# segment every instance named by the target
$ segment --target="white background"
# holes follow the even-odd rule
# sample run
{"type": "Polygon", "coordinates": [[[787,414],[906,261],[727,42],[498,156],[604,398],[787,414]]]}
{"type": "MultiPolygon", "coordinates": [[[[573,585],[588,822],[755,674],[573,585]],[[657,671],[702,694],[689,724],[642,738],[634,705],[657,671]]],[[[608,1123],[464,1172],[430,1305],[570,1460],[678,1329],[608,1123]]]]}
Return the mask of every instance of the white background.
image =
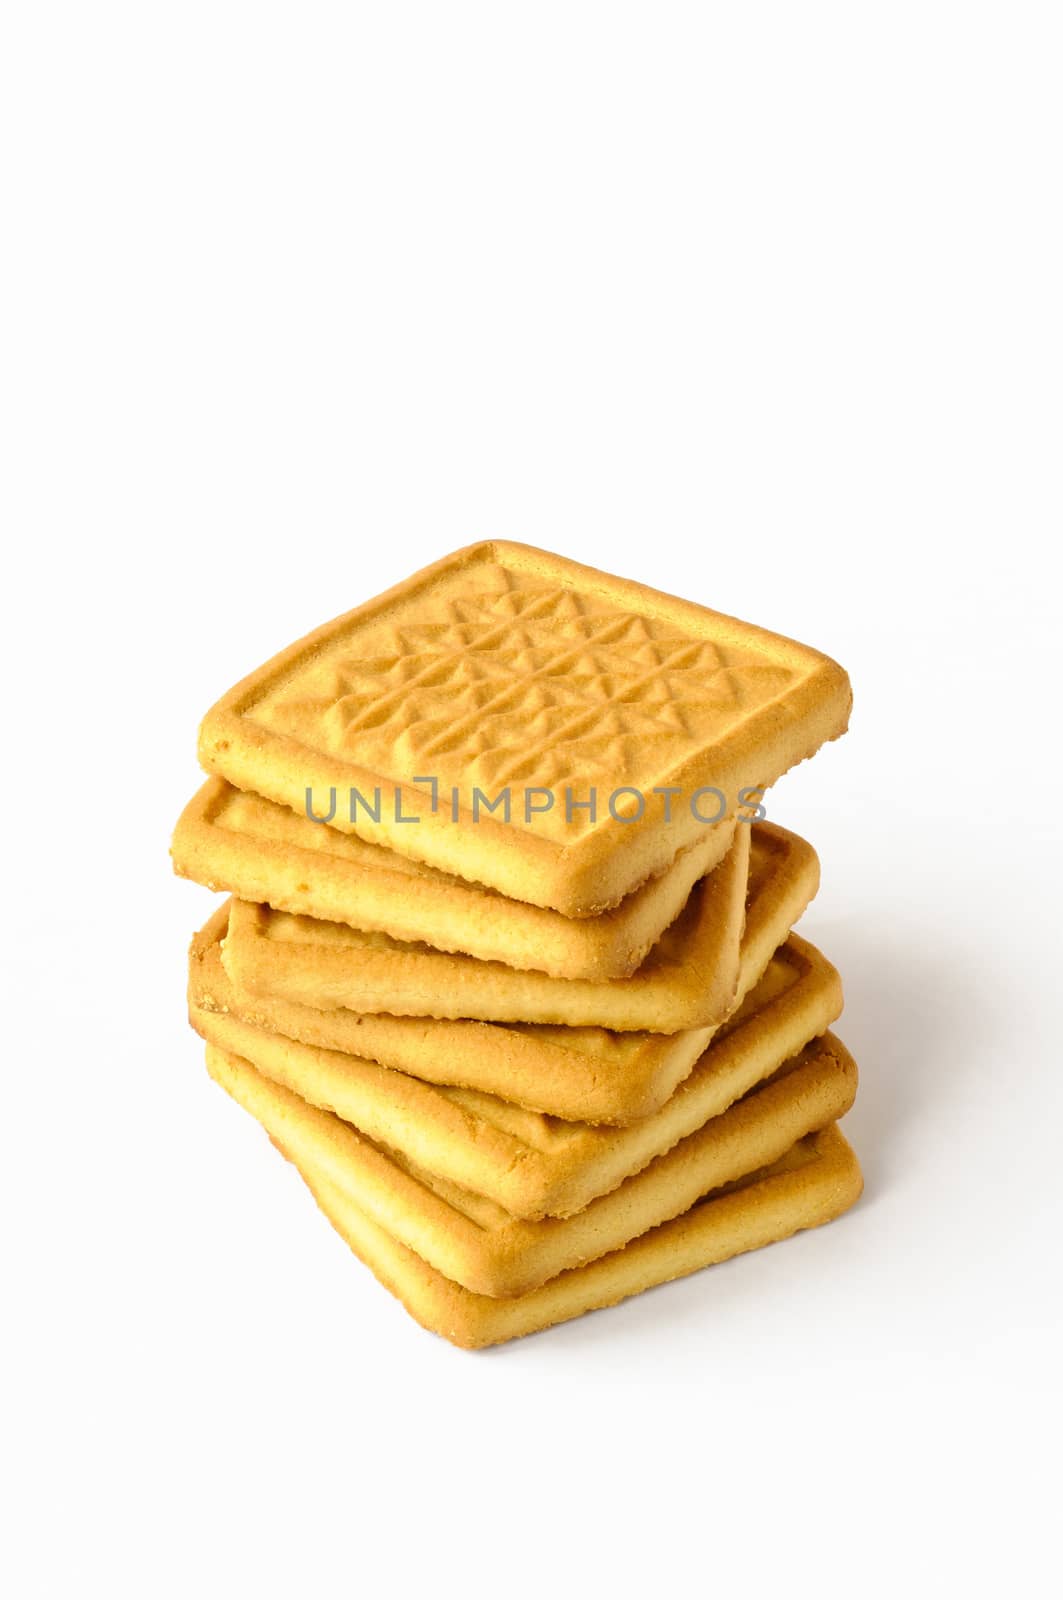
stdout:
{"type": "Polygon", "coordinates": [[[7,7],[0,51],[5,718],[4,1314],[9,1592],[20,1596],[362,1593],[1047,1593],[1055,1546],[1060,1337],[1059,594],[1061,373],[1060,10],[1050,5],[94,5],[7,7]],[[228,684],[291,639],[457,545],[491,535],[535,542],[796,635],[845,663],[857,695],[851,734],[777,786],[770,812],[817,844],[824,886],[803,927],[842,969],[849,1001],[840,1031],[861,1062],[862,1088],[846,1127],[866,1169],[866,1199],[839,1224],[538,1337],[476,1357],[419,1330],[348,1255],[254,1126],[210,1085],[183,1015],[185,943],[213,901],[168,873],[168,832],[195,783],[196,721],[228,684]]]}

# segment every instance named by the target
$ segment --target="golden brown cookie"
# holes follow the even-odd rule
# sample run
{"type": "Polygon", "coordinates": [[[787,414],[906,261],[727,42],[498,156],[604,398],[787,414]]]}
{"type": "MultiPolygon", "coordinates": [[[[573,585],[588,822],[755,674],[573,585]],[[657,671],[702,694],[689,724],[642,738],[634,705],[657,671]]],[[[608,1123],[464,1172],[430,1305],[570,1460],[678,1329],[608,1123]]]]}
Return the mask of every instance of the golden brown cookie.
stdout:
{"type": "Polygon", "coordinates": [[[829,1033],[788,1062],[774,1076],[624,1182],[571,1216],[533,1221],[517,1218],[485,1197],[433,1174],[364,1137],[331,1113],[310,1106],[297,1095],[266,1078],[242,1058],[208,1044],[207,1063],[212,1076],[291,1156],[334,1184],[358,1207],[447,1277],[479,1294],[503,1298],[523,1294],[566,1270],[614,1250],[687,1209],[708,1192],[779,1159],[795,1141],[846,1114],[856,1092],[857,1067],[840,1041],[829,1033]]]}
{"type": "MultiPolygon", "coordinates": [[[[192,942],[189,965],[189,1005],[196,1010],[229,1012],[248,1022],[306,1044],[371,1060],[433,1083],[451,1084],[492,1094],[535,1111],[583,1122],[624,1124],[649,1115],[661,1107],[697,1061],[713,1035],[713,1028],[693,1029],[671,1035],[558,1026],[429,1019],[352,1012],[341,1008],[325,1011],[266,995],[253,995],[229,983],[217,951],[229,925],[229,905],[221,907],[192,942]]],[[[738,999],[746,996],[816,889],[819,863],[810,845],[776,826],[760,825],[753,830],[745,924],[740,953],[738,999]]]]}
{"type": "Polygon", "coordinates": [[[732,818],[707,828],[660,873],[598,917],[574,918],[520,901],[418,863],[387,848],[312,821],[270,801],[211,778],[181,813],[170,852],[177,873],[243,900],[432,947],[562,977],[601,980],[629,976],[684,907],[694,885],[721,861],[731,844],[736,823],[732,818]]]}
{"type": "Polygon", "coordinates": [[[579,917],[606,910],[670,864],[716,814],[736,815],[745,789],[765,786],[846,728],[852,699],[847,675],[815,650],[697,605],[527,546],[491,541],[458,551],[288,647],[235,686],[206,714],[198,748],[205,770],[305,815],[309,787],[313,813],[331,818],[329,825],[514,898],[579,917]]]}
{"type": "Polygon", "coordinates": [[[735,1005],[748,876],[750,827],[740,824],[725,860],[695,887],[682,912],[631,977],[612,980],[569,979],[448,953],[331,923],[279,912],[234,899],[222,954],[226,971],[238,989],[323,1009],[341,1007],[360,1012],[601,1027],[621,1031],[646,1030],[667,1033],[716,1025],[735,1005]]]}
{"type": "MultiPolygon", "coordinates": [[[[723,1024],[687,1078],[657,1112],[619,1129],[552,1118],[475,1090],[435,1085],[356,1057],[299,1043],[242,1020],[230,1011],[209,1011],[190,1004],[191,1023],[206,1041],[249,1061],[259,1072],[423,1168],[489,1198],[515,1215],[532,1219],[576,1212],[719,1115],[835,1021],[843,1008],[839,974],[813,946],[791,934],[734,1017],[723,1024]]],[[[211,980],[215,993],[224,998],[228,984],[213,946],[211,980]]]]}
{"type": "Polygon", "coordinates": [[[446,1278],[373,1219],[316,1168],[298,1167],[320,1208],[354,1253],[420,1324],[461,1347],[475,1349],[517,1338],[616,1303],[643,1291],[831,1221],[851,1207],[861,1195],[863,1180],[856,1157],[836,1125],[801,1138],[770,1167],[699,1199],[688,1211],[588,1264],[562,1273],[535,1289],[515,1297],[499,1298],[476,1294],[446,1278]]]}

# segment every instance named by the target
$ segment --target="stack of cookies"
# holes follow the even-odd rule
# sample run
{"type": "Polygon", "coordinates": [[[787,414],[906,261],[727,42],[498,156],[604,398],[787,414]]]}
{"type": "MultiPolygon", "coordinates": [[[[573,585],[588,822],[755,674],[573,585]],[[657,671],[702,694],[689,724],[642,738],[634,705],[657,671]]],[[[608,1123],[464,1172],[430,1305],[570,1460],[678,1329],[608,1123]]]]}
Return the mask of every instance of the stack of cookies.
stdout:
{"type": "Polygon", "coordinates": [[[171,850],[178,873],[231,895],[192,943],[188,1003],[213,1077],[260,1122],[353,1251],[426,1327],[471,1348],[526,1334],[834,1218],[860,1194],[860,1168],[836,1125],[855,1097],[856,1065],[830,1028],[843,1007],[839,975],[821,953],[790,930],[818,888],[818,858],[805,840],[763,819],[766,786],[846,728],[851,696],[845,672],[813,650],[695,605],[524,546],[491,542],[458,552],[291,646],[224,695],[201,724],[200,759],[210,777],[180,818],[171,850]]]}

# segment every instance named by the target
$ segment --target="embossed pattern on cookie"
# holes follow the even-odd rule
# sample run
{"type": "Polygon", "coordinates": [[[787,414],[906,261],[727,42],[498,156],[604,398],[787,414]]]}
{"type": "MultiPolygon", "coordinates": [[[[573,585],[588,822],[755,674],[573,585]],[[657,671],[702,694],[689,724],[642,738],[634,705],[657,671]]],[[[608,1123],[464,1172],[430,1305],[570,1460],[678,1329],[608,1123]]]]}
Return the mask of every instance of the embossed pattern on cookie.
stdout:
{"type": "Polygon", "coordinates": [[[490,543],[460,551],[290,647],[230,691],[203,720],[199,747],[203,766],[234,784],[303,812],[308,788],[331,825],[519,899],[578,916],[601,912],[664,867],[706,826],[705,808],[693,798],[712,787],[732,814],[743,789],[765,785],[845,729],[851,697],[845,673],[819,652],[693,604],[520,545],[490,543]]]}

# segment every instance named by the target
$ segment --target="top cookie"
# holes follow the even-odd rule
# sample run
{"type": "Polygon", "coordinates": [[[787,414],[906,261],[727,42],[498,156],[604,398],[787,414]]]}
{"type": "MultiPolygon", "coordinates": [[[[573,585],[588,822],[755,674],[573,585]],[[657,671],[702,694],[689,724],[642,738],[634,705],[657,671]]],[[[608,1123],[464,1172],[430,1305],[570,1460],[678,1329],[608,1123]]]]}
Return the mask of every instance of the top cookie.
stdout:
{"type": "Polygon", "coordinates": [[[696,605],[525,546],[491,541],[461,550],[312,633],[245,678],[216,704],[201,724],[199,750],[203,767],[242,787],[426,864],[571,916],[592,915],[612,905],[666,866],[713,821],[740,808],[745,788],[763,787],[845,729],[852,697],[845,671],[817,651],[696,605]]]}

